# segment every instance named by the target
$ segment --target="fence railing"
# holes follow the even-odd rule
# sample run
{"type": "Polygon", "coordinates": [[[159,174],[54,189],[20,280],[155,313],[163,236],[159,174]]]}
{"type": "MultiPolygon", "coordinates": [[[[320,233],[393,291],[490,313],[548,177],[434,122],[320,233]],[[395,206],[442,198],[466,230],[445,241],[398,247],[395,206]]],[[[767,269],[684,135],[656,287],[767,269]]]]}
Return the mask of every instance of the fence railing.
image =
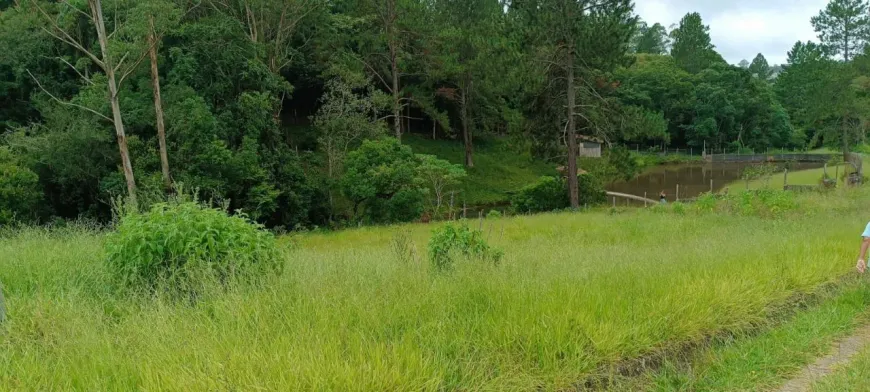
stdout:
{"type": "Polygon", "coordinates": [[[707,160],[713,162],[745,162],[749,163],[774,162],[784,162],[788,161],[801,162],[809,162],[824,163],[830,161],[834,154],[747,154],[712,154],[707,156],[707,160]]]}

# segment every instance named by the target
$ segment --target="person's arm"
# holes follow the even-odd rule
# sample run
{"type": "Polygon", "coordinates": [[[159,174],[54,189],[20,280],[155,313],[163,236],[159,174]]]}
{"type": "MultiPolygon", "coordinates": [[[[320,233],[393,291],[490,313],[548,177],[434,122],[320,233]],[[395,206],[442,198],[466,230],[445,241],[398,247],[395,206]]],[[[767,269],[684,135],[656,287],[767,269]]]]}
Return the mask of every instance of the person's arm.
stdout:
{"type": "Polygon", "coordinates": [[[866,260],[866,257],[868,249],[870,249],[870,237],[864,237],[863,240],[862,244],[860,249],[859,260],[866,260]]]}
{"type": "Polygon", "coordinates": [[[867,253],[870,248],[870,237],[863,237],[863,239],[860,250],[858,261],[856,268],[857,268],[859,272],[863,274],[866,270],[867,265],[866,262],[866,257],[867,253]]]}

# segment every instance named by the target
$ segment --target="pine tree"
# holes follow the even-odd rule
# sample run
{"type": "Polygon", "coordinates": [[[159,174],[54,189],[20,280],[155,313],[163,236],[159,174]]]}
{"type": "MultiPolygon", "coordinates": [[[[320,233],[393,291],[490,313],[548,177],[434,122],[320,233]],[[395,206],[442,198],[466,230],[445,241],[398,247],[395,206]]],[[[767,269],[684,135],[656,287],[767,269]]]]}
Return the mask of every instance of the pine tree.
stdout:
{"type": "Polygon", "coordinates": [[[709,33],[709,27],[703,24],[700,14],[696,13],[689,13],[682,18],[678,28],[672,31],[673,46],[671,52],[671,54],[679,66],[691,73],[697,73],[707,68],[714,62],[722,59],[714,50],[709,33]]]}
{"type": "Polygon", "coordinates": [[[812,18],[811,22],[823,45],[829,50],[832,55],[842,55],[845,61],[850,61],[854,56],[862,51],[870,34],[870,15],[868,15],[868,2],[864,0],[833,0],[818,15],[812,18]]]}

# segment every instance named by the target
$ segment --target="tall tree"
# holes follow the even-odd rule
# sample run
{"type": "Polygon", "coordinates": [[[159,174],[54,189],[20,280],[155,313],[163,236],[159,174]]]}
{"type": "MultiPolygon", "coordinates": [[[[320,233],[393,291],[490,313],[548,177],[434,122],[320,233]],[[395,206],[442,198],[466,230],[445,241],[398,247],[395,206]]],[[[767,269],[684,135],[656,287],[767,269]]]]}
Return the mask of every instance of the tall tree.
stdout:
{"type": "MultiPolygon", "coordinates": [[[[67,7],[72,11],[82,16],[95,29],[100,50],[99,54],[89,49],[78,39],[61,27],[58,21],[59,17],[50,16],[38,3],[34,2],[38,10],[49,24],[47,31],[58,40],[72,46],[86,56],[103,71],[107,79],[107,98],[111,106],[112,118],[107,117],[92,109],[81,107],[114,124],[129,200],[133,205],[137,205],[136,185],[120,106],[119,87],[141,62],[145,53],[137,59],[128,59],[129,51],[125,51],[117,60],[110,45],[110,37],[114,36],[114,32],[107,33],[101,0],[88,0],[87,4],[90,14],[64,1],[60,6],[67,7]]],[[[84,79],[89,80],[86,76],[82,75],[84,79]]],[[[116,23],[115,28],[120,28],[116,23]]]]}
{"type": "Polygon", "coordinates": [[[640,23],[638,34],[635,45],[635,53],[654,54],[666,54],[669,49],[670,41],[667,30],[664,26],[659,23],[656,23],[649,27],[646,23],[640,23]]]}
{"type": "Polygon", "coordinates": [[[749,72],[762,80],[768,80],[771,75],[771,68],[763,54],[759,53],[754,59],[748,68],[749,72]]]}
{"type": "Polygon", "coordinates": [[[595,84],[590,79],[596,70],[608,70],[625,61],[630,41],[636,27],[637,18],[632,16],[633,2],[626,0],[528,0],[512,2],[514,6],[524,14],[529,31],[541,49],[538,61],[544,65],[549,86],[558,86],[552,100],[565,109],[563,121],[567,148],[567,174],[571,208],[579,208],[578,167],[577,120],[584,117],[581,107],[592,105],[592,103],[577,104],[576,100],[582,90],[595,84]]]}
{"type": "Polygon", "coordinates": [[[502,7],[497,0],[435,0],[437,19],[440,30],[436,35],[437,57],[432,77],[445,81],[439,89],[439,95],[455,103],[458,108],[462,138],[465,149],[465,166],[474,167],[473,152],[473,131],[476,115],[475,111],[482,106],[477,102],[491,95],[497,83],[494,79],[505,76],[503,71],[500,76],[494,60],[498,57],[500,45],[498,34],[501,30],[500,19],[503,15],[502,7]]]}
{"type": "Polygon", "coordinates": [[[750,64],[750,62],[745,59],[742,59],[738,64],[739,67],[742,68],[746,69],[749,68],[750,64]]]}
{"type": "Polygon", "coordinates": [[[870,33],[870,14],[868,14],[868,0],[831,0],[824,10],[820,11],[819,15],[811,18],[811,22],[823,45],[834,55],[842,55],[845,61],[850,61],[854,55],[861,53],[870,33]]]}
{"type": "Polygon", "coordinates": [[[164,188],[168,191],[172,185],[170,173],[166,137],[163,102],[162,100],[158,61],[158,51],[164,33],[176,25],[180,17],[180,12],[174,3],[162,0],[141,0],[130,11],[129,13],[142,16],[129,22],[124,34],[132,41],[144,42],[147,47],[148,56],[150,65],[150,72],[155,114],[155,124],[157,131],[161,170],[164,188]]]}
{"type": "Polygon", "coordinates": [[[691,73],[697,73],[704,69],[708,68],[713,62],[722,62],[721,57],[714,50],[709,33],[709,26],[704,25],[700,14],[696,13],[689,13],[682,18],[678,27],[671,32],[673,43],[671,54],[674,58],[679,66],[691,73]]]}
{"type": "Polygon", "coordinates": [[[798,41],[787,54],[787,62],[788,66],[799,65],[808,62],[814,62],[825,58],[826,54],[824,47],[811,41],[805,43],[798,41]]]}
{"type": "Polygon", "coordinates": [[[344,51],[364,66],[365,70],[392,98],[390,108],[393,131],[396,138],[401,139],[403,131],[403,112],[411,101],[408,95],[404,79],[412,72],[412,66],[419,54],[414,52],[420,45],[422,31],[432,27],[428,5],[424,4],[422,0],[348,0],[348,14],[356,18],[353,22],[355,26],[349,32],[354,35],[344,37],[345,43],[344,51]]]}

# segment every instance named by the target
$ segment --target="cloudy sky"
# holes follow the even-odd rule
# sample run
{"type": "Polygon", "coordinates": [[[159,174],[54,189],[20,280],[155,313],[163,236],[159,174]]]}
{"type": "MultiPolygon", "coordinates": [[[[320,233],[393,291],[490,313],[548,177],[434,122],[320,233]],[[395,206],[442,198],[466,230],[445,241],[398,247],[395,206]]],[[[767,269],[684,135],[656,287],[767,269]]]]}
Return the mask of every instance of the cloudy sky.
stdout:
{"type": "Polygon", "coordinates": [[[669,28],[673,24],[677,23],[688,12],[699,12],[705,24],[709,25],[712,41],[719,53],[729,62],[735,64],[744,59],[751,61],[759,52],[764,54],[770,64],[780,64],[786,61],[787,53],[796,41],[817,40],[816,35],[810,23],[810,18],[818,14],[827,4],[829,0],[635,0],[635,11],[650,25],[657,22],[669,28]]]}

